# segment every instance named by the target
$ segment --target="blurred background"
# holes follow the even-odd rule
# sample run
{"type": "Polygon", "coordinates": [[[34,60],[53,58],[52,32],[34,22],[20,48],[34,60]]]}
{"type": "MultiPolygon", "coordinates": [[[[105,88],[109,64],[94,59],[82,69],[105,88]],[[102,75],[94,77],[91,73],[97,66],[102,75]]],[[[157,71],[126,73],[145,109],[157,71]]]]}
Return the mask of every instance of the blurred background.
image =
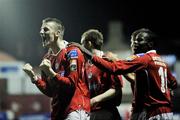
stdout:
{"type": "MultiPolygon", "coordinates": [[[[121,58],[125,58],[131,54],[130,45],[130,35],[135,30],[143,27],[148,28],[154,32],[159,36],[159,40],[156,43],[158,53],[162,55],[164,59],[169,65],[173,73],[176,77],[180,86],[180,83],[180,39],[180,32],[179,28],[180,26],[179,17],[178,17],[180,9],[177,3],[168,1],[164,1],[159,4],[155,1],[133,1],[113,0],[109,1],[95,0],[51,0],[47,1],[43,0],[0,0],[0,120],[12,120],[16,119],[23,120],[48,120],[50,108],[49,104],[50,100],[46,96],[42,95],[38,89],[32,84],[29,79],[22,70],[22,66],[27,62],[31,63],[38,72],[38,67],[46,50],[42,47],[39,32],[42,19],[49,17],[55,17],[59,19],[63,22],[66,29],[64,39],[69,42],[73,41],[80,42],[81,34],[88,29],[93,28],[99,29],[103,33],[105,40],[104,51],[111,51],[117,54],[121,58]]],[[[129,84],[124,79],[123,96],[122,104],[118,107],[122,117],[124,120],[128,119],[131,103],[132,94],[129,84]]],[[[179,88],[175,92],[175,96],[172,101],[177,105],[174,106],[175,118],[179,119],[180,107],[180,93],[179,88]]]]}

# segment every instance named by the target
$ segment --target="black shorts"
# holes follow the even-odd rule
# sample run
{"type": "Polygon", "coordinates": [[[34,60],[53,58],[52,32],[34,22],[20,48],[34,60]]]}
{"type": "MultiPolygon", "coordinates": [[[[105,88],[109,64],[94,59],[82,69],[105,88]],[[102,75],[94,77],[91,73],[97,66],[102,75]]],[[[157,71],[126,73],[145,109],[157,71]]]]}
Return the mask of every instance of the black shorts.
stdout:
{"type": "Polygon", "coordinates": [[[90,120],[121,120],[120,114],[119,113],[116,107],[114,108],[104,108],[94,111],[91,112],[90,116],[90,120]]]}

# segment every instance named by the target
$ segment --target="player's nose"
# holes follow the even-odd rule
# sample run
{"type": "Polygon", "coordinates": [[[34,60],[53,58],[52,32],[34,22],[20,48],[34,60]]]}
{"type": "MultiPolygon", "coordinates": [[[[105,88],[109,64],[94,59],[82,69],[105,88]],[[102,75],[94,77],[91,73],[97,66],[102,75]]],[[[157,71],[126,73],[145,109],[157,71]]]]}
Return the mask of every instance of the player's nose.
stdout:
{"type": "Polygon", "coordinates": [[[40,35],[43,36],[44,32],[44,30],[42,28],[40,31],[40,35]]]}

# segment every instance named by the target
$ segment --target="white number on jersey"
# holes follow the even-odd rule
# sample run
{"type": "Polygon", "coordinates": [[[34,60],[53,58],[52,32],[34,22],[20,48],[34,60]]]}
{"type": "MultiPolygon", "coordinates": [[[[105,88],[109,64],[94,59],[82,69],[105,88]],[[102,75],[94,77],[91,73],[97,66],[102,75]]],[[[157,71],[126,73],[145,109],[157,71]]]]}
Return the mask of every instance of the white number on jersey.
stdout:
{"type": "Polygon", "coordinates": [[[162,93],[165,93],[167,88],[167,69],[163,69],[163,67],[160,67],[158,71],[159,75],[161,78],[161,89],[162,93]]]}

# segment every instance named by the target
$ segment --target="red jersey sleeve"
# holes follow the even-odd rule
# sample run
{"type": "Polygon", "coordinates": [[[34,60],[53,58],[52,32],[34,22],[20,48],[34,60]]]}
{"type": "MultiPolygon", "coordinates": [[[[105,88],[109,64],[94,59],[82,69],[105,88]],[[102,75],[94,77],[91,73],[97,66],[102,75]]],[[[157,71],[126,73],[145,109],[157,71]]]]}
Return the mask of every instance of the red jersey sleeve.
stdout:
{"type": "Polygon", "coordinates": [[[122,88],[123,86],[122,76],[120,75],[111,75],[111,79],[112,83],[111,88],[122,88]]]}
{"type": "Polygon", "coordinates": [[[56,83],[57,81],[60,86],[65,86],[63,85],[68,86],[73,86],[73,79],[71,79],[72,74],[66,77],[64,77],[58,74],[56,74],[56,75],[53,79],[54,81],[55,79],[56,83]]]}
{"type": "Polygon", "coordinates": [[[42,72],[41,77],[40,79],[38,76],[38,79],[35,83],[35,84],[40,91],[44,94],[49,97],[52,97],[52,90],[49,84],[45,78],[45,77],[42,72]]]}
{"type": "Polygon", "coordinates": [[[110,99],[106,102],[104,102],[108,105],[113,106],[119,106],[121,102],[122,98],[122,87],[123,85],[122,80],[122,76],[120,75],[111,75],[111,78],[108,79],[111,79],[111,88],[115,89],[115,95],[110,99]]]}
{"type": "Polygon", "coordinates": [[[167,66],[167,76],[168,82],[167,80],[168,84],[168,88],[172,89],[176,89],[177,87],[177,81],[175,77],[174,77],[170,71],[170,70],[167,66]]]}
{"type": "Polygon", "coordinates": [[[148,64],[149,59],[147,55],[145,55],[141,57],[136,57],[136,58],[130,61],[121,60],[110,62],[103,59],[97,56],[93,56],[92,60],[94,64],[98,67],[102,69],[104,69],[112,73],[117,74],[125,74],[129,73],[134,72],[140,69],[145,68],[149,65],[148,64]]]}

